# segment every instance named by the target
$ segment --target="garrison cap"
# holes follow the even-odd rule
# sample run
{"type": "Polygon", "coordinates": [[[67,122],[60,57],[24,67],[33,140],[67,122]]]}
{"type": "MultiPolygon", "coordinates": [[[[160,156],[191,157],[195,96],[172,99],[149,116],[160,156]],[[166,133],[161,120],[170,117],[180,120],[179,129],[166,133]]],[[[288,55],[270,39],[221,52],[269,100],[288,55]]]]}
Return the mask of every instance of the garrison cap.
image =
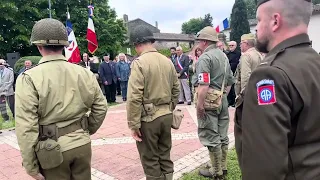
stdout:
{"type": "MultiPolygon", "coordinates": [[[[271,0],[258,0],[257,4],[257,8],[264,3],[269,1],[271,0]]],[[[304,1],[310,2],[313,0],[305,0],[304,1]]],[[[289,0],[288,3],[290,3],[289,0]]],[[[302,1],[304,0],[300,0],[302,1]]]]}
{"type": "Polygon", "coordinates": [[[55,19],[49,18],[44,18],[46,19],[42,19],[36,23],[33,27],[30,40],[32,44],[39,45],[39,46],[54,45],[59,45],[68,46],[69,44],[68,39],[68,35],[66,27],[59,21],[55,19]]]}
{"type": "Polygon", "coordinates": [[[205,40],[214,42],[218,42],[219,41],[217,32],[216,31],[213,27],[209,26],[208,26],[204,28],[197,34],[195,39],[198,40],[205,40]]]}
{"type": "Polygon", "coordinates": [[[241,37],[241,41],[246,40],[255,40],[255,35],[251,33],[247,34],[243,34],[241,37]]]}

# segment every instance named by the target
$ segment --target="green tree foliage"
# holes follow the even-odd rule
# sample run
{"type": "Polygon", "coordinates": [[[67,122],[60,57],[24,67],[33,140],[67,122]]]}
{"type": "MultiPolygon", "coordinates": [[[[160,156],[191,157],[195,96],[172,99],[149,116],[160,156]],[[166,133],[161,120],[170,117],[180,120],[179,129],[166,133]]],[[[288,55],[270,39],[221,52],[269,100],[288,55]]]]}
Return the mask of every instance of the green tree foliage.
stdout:
{"type": "Polygon", "coordinates": [[[320,0],[312,0],[313,4],[320,4],[320,0]]]}
{"type": "Polygon", "coordinates": [[[247,12],[246,5],[244,1],[245,0],[236,0],[234,5],[232,9],[231,20],[231,22],[230,29],[231,27],[230,38],[231,41],[236,41],[239,45],[241,38],[241,36],[244,34],[250,33],[250,28],[247,16],[247,12]]]}
{"type": "Polygon", "coordinates": [[[209,26],[213,26],[212,22],[213,20],[212,16],[210,14],[206,14],[203,20],[203,27],[209,26]]]}
{"type": "Polygon", "coordinates": [[[15,73],[20,72],[18,71],[24,67],[24,63],[26,60],[30,60],[31,61],[33,65],[38,64],[39,60],[40,62],[41,56],[24,56],[26,57],[22,57],[15,63],[14,67],[14,71],[15,73]]]}
{"type": "MultiPolygon", "coordinates": [[[[0,7],[2,14],[0,17],[0,41],[0,55],[4,56],[9,52],[19,52],[21,56],[35,55],[39,55],[35,46],[31,46],[29,41],[33,25],[40,19],[49,17],[48,4],[48,0],[2,0],[0,7]]],[[[94,0],[93,2],[95,7],[93,20],[98,39],[99,46],[98,51],[94,54],[99,56],[107,52],[117,52],[125,39],[126,30],[121,20],[116,19],[116,14],[115,10],[110,8],[108,4],[108,0],[94,0]]],[[[82,53],[87,52],[87,46],[86,35],[88,20],[88,0],[51,0],[52,17],[61,21],[65,24],[67,7],[68,5],[71,19],[79,47],[82,53]]]]}
{"type": "Polygon", "coordinates": [[[189,21],[182,24],[182,33],[189,34],[195,34],[201,30],[202,29],[203,19],[201,18],[193,18],[189,20],[189,21]]]}
{"type": "Polygon", "coordinates": [[[41,18],[41,14],[45,13],[45,8],[42,8],[43,2],[42,0],[31,0],[27,1],[17,0],[3,0],[1,2],[0,9],[1,13],[0,20],[1,27],[0,28],[0,35],[2,38],[2,42],[0,45],[0,55],[3,56],[8,52],[12,52],[17,51],[22,53],[20,54],[31,54],[37,52],[35,47],[31,48],[29,41],[32,27],[34,24],[34,22],[41,18]]]}
{"type": "Polygon", "coordinates": [[[182,33],[189,34],[195,34],[199,32],[202,29],[207,26],[212,26],[212,21],[213,19],[211,15],[209,14],[207,14],[203,17],[205,18],[193,18],[189,20],[189,21],[182,24],[182,33]]]}
{"type": "Polygon", "coordinates": [[[245,0],[245,2],[247,6],[247,18],[250,19],[256,19],[256,0],[245,0]]]}

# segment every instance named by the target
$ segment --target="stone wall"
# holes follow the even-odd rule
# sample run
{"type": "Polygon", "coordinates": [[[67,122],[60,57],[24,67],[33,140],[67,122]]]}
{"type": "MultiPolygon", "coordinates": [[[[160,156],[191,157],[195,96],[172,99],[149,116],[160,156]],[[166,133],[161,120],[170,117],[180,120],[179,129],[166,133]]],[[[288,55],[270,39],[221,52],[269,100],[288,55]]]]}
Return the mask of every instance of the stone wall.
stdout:
{"type": "Polygon", "coordinates": [[[157,41],[154,43],[154,47],[157,49],[168,49],[172,47],[183,46],[191,48],[193,45],[191,43],[183,41],[176,41],[178,42],[172,41],[157,41]]]}

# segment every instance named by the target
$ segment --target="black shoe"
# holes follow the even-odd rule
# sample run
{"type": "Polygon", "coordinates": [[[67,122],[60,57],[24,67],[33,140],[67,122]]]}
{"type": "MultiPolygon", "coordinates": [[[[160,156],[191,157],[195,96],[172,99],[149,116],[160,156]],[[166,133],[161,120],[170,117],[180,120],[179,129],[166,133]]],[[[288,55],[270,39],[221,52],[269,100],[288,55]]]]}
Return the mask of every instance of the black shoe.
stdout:
{"type": "Polygon", "coordinates": [[[223,170],[223,174],[225,177],[228,173],[227,172],[227,170],[223,170]]]}
{"type": "Polygon", "coordinates": [[[188,105],[191,105],[191,102],[188,102],[188,105]]]}
{"type": "Polygon", "coordinates": [[[184,102],[178,102],[178,104],[184,104],[184,102]]]}

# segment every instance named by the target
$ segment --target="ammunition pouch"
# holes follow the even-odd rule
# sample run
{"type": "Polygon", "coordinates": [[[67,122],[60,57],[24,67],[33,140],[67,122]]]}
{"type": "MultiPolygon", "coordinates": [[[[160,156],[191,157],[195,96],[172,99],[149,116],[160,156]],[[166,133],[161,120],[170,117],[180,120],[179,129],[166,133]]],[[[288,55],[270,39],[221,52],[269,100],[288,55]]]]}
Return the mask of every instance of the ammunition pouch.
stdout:
{"type": "Polygon", "coordinates": [[[174,129],[177,129],[175,130],[179,129],[181,123],[183,118],[184,118],[184,113],[179,109],[177,109],[173,111],[173,119],[171,127],[174,129]]]}
{"type": "Polygon", "coordinates": [[[144,109],[146,115],[151,116],[153,116],[155,114],[156,110],[156,109],[153,103],[148,103],[150,104],[145,104],[143,105],[144,109]]]}
{"type": "MultiPolygon", "coordinates": [[[[219,91],[212,88],[209,88],[209,89],[205,98],[204,103],[204,109],[209,111],[216,110],[221,106],[222,102],[223,91],[219,91]]],[[[197,100],[198,92],[196,91],[194,99],[195,104],[197,107],[197,100]]]]}
{"type": "Polygon", "coordinates": [[[153,103],[145,103],[147,104],[143,104],[141,111],[141,121],[147,122],[151,122],[152,121],[156,118],[160,116],[166,111],[167,112],[171,112],[173,111],[169,108],[172,108],[173,105],[171,103],[158,105],[154,105],[153,103]]]}
{"type": "Polygon", "coordinates": [[[80,121],[76,121],[64,127],[59,128],[54,124],[44,125],[40,126],[40,130],[39,139],[45,139],[49,138],[53,140],[57,141],[59,137],[63,136],[70,133],[80,129],[87,130],[88,128],[88,121],[87,117],[83,117],[80,121]]]}
{"type": "Polygon", "coordinates": [[[142,109],[141,118],[142,116],[142,121],[149,122],[151,122],[153,120],[153,116],[154,116],[157,110],[153,103],[149,103],[147,104],[143,104],[142,109]]]}
{"type": "Polygon", "coordinates": [[[49,139],[44,140],[40,140],[37,144],[35,148],[35,152],[37,156],[37,158],[40,164],[42,169],[51,169],[59,166],[63,161],[63,156],[62,154],[60,145],[54,140],[47,138],[49,139]]]}

